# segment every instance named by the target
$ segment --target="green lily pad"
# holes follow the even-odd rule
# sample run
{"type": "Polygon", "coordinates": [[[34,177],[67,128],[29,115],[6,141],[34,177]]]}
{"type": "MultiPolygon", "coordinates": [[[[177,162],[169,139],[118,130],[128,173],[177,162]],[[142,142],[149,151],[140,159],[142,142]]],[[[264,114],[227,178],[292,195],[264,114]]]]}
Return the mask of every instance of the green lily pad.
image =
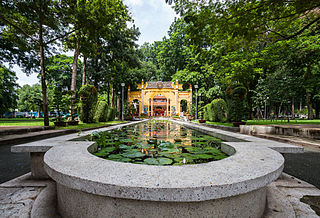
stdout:
{"type": "Polygon", "coordinates": [[[110,159],[120,159],[123,157],[119,154],[112,154],[107,157],[110,159]]]}
{"type": "Polygon", "coordinates": [[[130,150],[126,152],[121,154],[121,156],[129,158],[134,158],[141,157],[145,156],[145,154],[140,152],[141,151],[132,151],[130,150]]]}
{"type": "Polygon", "coordinates": [[[122,149],[130,149],[132,147],[124,144],[120,144],[119,148],[122,149]]]}
{"type": "Polygon", "coordinates": [[[135,142],[133,140],[129,138],[124,138],[126,139],[120,139],[120,142],[125,143],[130,143],[135,142]]]}
{"type": "Polygon", "coordinates": [[[153,158],[147,158],[144,160],[144,164],[145,163],[149,165],[158,165],[158,163],[157,159],[153,158]]]}
{"type": "Polygon", "coordinates": [[[148,158],[144,160],[145,163],[149,165],[168,165],[172,163],[173,162],[172,159],[166,158],[148,158]]]}
{"type": "Polygon", "coordinates": [[[214,156],[209,154],[195,154],[196,157],[200,159],[209,159],[214,158],[214,156]]]}

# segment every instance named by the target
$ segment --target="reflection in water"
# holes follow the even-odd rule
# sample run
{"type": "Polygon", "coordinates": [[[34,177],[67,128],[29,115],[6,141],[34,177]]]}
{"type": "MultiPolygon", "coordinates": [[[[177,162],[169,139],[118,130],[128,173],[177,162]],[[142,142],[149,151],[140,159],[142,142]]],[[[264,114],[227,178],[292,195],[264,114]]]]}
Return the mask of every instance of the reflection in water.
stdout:
{"type": "Polygon", "coordinates": [[[129,126],[106,132],[97,132],[93,134],[93,140],[95,140],[100,147],[94,155],[111,160],[123,162],[127,162],[139,164],[162,165],[178,165],[203,163],[222,159],[228,156],[220,150],[221,140],[211,136],[205,135],[177,124],[167,121],[152,120],[147,122],[141,123],[133,126],[129,126]]]}

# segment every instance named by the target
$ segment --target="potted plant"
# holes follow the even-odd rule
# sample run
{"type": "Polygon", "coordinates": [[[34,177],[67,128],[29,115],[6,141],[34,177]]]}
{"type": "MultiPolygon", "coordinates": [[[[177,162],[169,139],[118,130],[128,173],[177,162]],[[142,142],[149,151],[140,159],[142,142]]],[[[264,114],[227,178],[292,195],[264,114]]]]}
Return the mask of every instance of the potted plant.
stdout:
{"type": "Polygon", "coordinates": [[[67,123],[68,122],[65,122],[63,118],[59,117],[58,116],[57,121],[54,122],[54,125],[58,127],[66,127],[67,123]]]}

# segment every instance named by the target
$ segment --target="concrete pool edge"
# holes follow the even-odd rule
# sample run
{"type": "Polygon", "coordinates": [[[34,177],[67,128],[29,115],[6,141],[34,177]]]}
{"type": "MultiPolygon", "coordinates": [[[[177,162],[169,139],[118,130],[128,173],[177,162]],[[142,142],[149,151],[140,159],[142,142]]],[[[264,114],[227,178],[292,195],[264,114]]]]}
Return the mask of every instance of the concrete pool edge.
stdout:
{"type": "Polygon", "coordinates": [[[117,162],[106,160],[96,157],[87,151],[95,144],[91,142],[70,142],[65,146],[55,146],[46,153],[44,158],[45,169],[49,176],[57,182],[59,211],[65,216],[74,217],[111,216],[134,215],[140,217],[148,217],[153,210],[159,217],[170,214],[174,214],[181,217],[188,215],[199,216],[206,214],[224,216],[236,215],[240,217],[260,217],[263,213],[266,201],[266,194],[265,187],[278,178],[283,169],[284,160],[281,154],[265,146],[255,145],[251,142],[245,142],[238,140],[242,142],[226,142],[222,144],[222,149],[230,153],[236,150],[235,154],[223,160],[202,164],[179,166],[151,166],[117,162]],[[66,200],[73,203],[66,204],[66,200]],[[70,159],[70,154],[75,157],[70,159]],[[114,210],[116,204],[118,209],[114,210]]]}

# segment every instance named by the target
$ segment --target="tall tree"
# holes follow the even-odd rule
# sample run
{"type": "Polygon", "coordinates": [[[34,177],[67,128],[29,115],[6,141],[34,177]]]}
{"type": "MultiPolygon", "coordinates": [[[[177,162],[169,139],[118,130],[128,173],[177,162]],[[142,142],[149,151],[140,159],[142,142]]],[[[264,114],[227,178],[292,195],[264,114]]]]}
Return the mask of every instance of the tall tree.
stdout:
{"type": "MultiPolygon", "coordinates": [[[[49,125],[46,78],[45,61],[45,51],[50,49],[54,42],[65,37],[75,31],[76,29],[71,27],[68,23],[68,16],[71,12],[67,1],[50,0],[28,1],[21,1],[17,2],[14,0],[10,0],[6,1],[1,1],[0,10],[0,18],[2,26],[1,29],[1,36],[14,44],[28,49],[30,53],[35,53],[38,51],[39,62],[38,63],[39,68],[33,69],[36,72],[40,67],[41,82],[43,103],[44,121],[45,126],[49,125]]],[[[20,66],[26,62],[19,62],[20,66]]]]}
{"type": "Polygon", "coordinates": [[[128,13],[126,7],[121,0],[91,0],[89,1],[81,1],[77,2],[72,6],[73,10],[72,19],[72,23],[76,28],[81,26],[78,30],[74,32],[71,36],[67,38],[66,43],[67,48],[74,49],[74,56],[72,70],[71,90],[73,93],[73,98],[71,108],[72,117],[74,117],[74,104],[76,92],[76,83],[78,63],[79,54],[83,53],[84,57],[84,67],[83,71],[85,80],[86,64],[86,59],[90,53],[93,53],[96,46],[97,41],[101,38],[106,38],[106,35],[109,34],[110,27],[116,23],[120,23],[128,21],[129,19],[128,13]]]}
{"type": "Polygon", "coordinates": [[[14,110],[16,106],[17,96],[16,89],[18,88],[18,84],[16,82],[17,78],[15,72],[11,71],[4,66],[0,64],[0,106],[1,104],[0,111],[0,117],[6,112],[11,111],[9,110],[14,110]]]}

